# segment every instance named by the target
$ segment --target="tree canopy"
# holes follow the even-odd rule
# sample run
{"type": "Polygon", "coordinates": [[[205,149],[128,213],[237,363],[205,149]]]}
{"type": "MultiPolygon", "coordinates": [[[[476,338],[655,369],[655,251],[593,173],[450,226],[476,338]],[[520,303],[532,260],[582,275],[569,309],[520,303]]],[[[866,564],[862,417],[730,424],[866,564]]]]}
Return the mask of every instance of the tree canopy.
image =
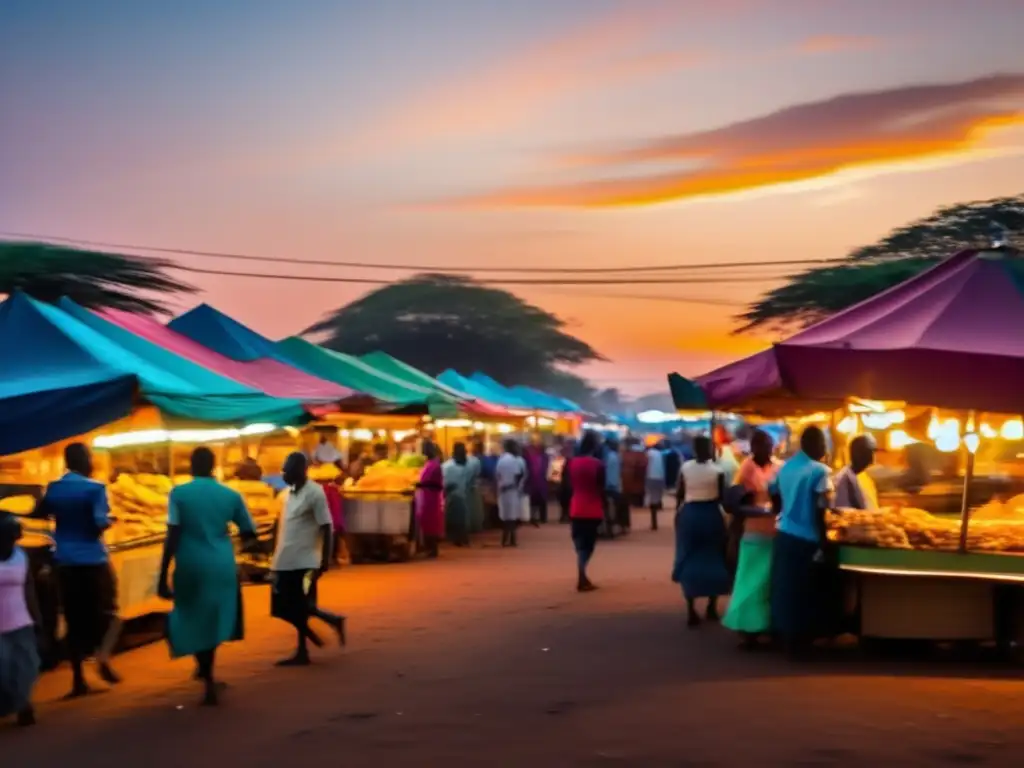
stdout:
{"type": "Polygon", "coordinates": [[[507,385],[524,385],[547,389],[567,397],[584,395],[585,383],[562,368],[602,359],[591,346],[567,333],[565,321],[507,291],[483,285],[463,276],[424,274],[381,288],[335,311],[305,331],[312,334],[326,334],[323,346],[355,355],[380,350],[434,375],[450,367],[464,373],[480,371],[507,385]]]}
{"type": "Polygon", "coordinates": [[[931,215],[895,229],[876,243],[856,249],[843,262],[809,270],[793,275],[786,284],[767,292],[738,317],[744,324],[737,332],[768,329],[790,329],[807,325],[873,296],[911,277],[961,249],[989,245],[994,225],[1003,226],[1011,237],[1024,235],[1024,193],[1017,196],[960,204],[940,209],[931,215]]]}
{"type": "Polygon", "coordinates": [[[192,293],[193,287],[167,274],[174,262],[157,258],[145,258],[122,254],[98,252],[43,243],[21,242],[0,242],[0,295],[20,290],[38,300],[53,304],[65,295],[82,306],[93,309],[109,308],[149,314],[168,311],[160,297],[180,293],[192,293]]]}

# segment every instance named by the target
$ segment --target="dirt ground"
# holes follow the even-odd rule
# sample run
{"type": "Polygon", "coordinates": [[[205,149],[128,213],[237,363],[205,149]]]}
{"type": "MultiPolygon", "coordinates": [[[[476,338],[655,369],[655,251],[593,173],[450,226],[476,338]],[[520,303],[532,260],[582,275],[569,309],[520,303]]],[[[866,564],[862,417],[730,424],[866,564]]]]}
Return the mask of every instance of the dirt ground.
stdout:
{"type": "Polygon", "coordinates": [[[1024,682],[1016,670],[920,661],[868,661],[852,653],[796,665],[770,653],[742,654],[727,630],[710,625],[687,631],[678,587],[671,583],[672,525],[599,545],[591,575],[602,589],[582,596],[574,591],[574,560],[566,528],[553,523],[542,530],[525,530],[517,550],[503,550],[488,536],[466,551],[444,549],[440,561],[349,568],[329,575],[321,585],[321,603],[349,615],[350,648],[320,650],[311,669],[275,669],[272,662],[290,652],[291,632],[268,617],[267,587],[246,588],[247,640],[225,648],[219,669],[230,687],[219,710],[200,710],[190,660],[170,661],[162,642],[133,651],[117,659],[126,682],[115,690],[73,703],[58,702],[70,680],[65,670],[45,676],[37,689],[40,721],[34,730],[0,726],[0,751],[4,765],[28,766],[221,766],[344,765],[348,768],[367,766],[569,766],[909,765],[1021,765],[1024,743],[1024,682]]]}

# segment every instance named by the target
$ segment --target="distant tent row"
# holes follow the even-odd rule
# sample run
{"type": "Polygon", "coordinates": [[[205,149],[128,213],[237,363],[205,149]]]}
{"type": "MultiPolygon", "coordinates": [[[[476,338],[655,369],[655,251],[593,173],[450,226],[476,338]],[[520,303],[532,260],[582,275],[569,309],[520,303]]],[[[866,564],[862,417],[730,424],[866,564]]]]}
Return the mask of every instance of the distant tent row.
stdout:
{"type": "Polygon", "coordinates": [[[154,405],[169,422],[235,425],[266,423],[282,426],[302,424],[331,411],[422,413],[441,419],[461,414],[480,418],[507,415],[512,411],[578,413],[577,405],[529,388],[506,388],[478,372],[465,379],[450,370],[437,379],[379,351],[358,358],[329,350],[295,336],[275,343],[204,303],[164,325],[151,318],[119,311],[91,311],[66,298],[52,306],[17,292],[0,304],[0,357],[4,363],[0,379],[0,456],[25,451],[93,430],[129,415],[140,404],[154,405]]]}

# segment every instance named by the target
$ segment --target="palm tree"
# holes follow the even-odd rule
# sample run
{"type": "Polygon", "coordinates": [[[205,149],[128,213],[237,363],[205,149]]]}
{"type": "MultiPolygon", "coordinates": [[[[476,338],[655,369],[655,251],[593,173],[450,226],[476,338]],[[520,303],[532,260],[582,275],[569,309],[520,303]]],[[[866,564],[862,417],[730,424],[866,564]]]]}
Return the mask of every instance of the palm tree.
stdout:
{"type": "Polygon", "coordinates": [[[84,307],[95,309],[108,308],[148,314],[168,312],[168,307],[160,297],[181,293],[193,293],[194,288],[167,273],[176,266],[171,260],[93,251],[36,242],[0,241],[0,294],[10,294],[19,290],[38,300],[53,304],[65,295],[84,307]]]}

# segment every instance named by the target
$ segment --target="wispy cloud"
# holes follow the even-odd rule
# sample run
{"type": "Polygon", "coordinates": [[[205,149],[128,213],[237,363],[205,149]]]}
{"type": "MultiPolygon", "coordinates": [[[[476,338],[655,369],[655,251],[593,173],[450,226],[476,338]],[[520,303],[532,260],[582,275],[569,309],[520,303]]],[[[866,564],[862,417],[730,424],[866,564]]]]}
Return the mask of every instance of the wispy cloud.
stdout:
{"type": "Polygon", "coordinates": [[[563,167],[590,177],[529,188],[501,189],[448,202],[456,205],[476,207],[564,207],[587,208],[639,205],[757,189],[821,178],[843,170],[930,159],[953,154],[966,154],[979,146],[983,129],[1024,122],[1024,74],[992,75],[967,82],[898,87],[886,90],[842,95],[826,100],[788,107],[774,113],[708,131],[669,136],[610,151],[582,153],[565,159],[563,167]]]}
{"type": "Polygon", "coordinates": [[[413,95],[370,122],[358,135],[345,139],[349,154],[358,155],[441,139],[455,139],[508,131],[536,117],[568,95],[614,83],[650,77],[697,66],[706,60],[704,53],[685,50],[670,50],[651,55],[643,53],[645,45],[685,18],[686,8],[676,1],[650,4],[630,3],[492,61],[458,79],[413,95]]]}
{"type": "Polygon", "coordinates": [[[796,47],[797,52],[810,55],[816,55],[869,50],[882,45],[882,38],[864,35],[817,35],[806,38],[798,43],[796,47]]]}

